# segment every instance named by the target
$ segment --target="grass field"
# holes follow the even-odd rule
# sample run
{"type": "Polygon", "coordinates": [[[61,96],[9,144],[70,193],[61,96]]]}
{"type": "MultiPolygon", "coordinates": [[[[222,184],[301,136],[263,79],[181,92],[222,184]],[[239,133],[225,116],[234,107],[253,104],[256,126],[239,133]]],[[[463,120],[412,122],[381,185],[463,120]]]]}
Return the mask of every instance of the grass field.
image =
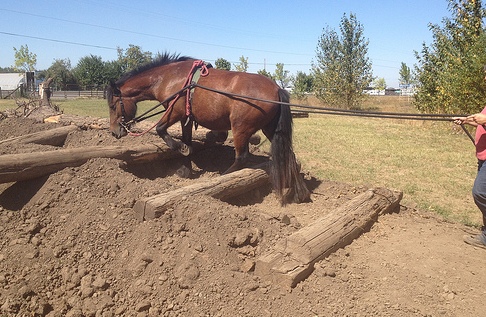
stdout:
{"type": "MultiPolygon", "coordinates": [[[[391,119],[368,118],[315,114],[307,118],[295,118],[294,123],[294,143],[295,151],[305,170],[310,171],[312,175],[320,179],[349,183],[355,185],[379,186],[397,189],[404,192],[403,204],[410,206],[415,204],[420,208],[434,211],[452,221],[457,221],[470,225],[480,226],[481,216],[471,198],[471,190],[476,171],[476,160],[474,154],[474,147],[469,139],[451,123],[414,121],[391,119]]],[[[98,117],[108,117],[108,112],[105,100],[93,99],[81,99],[77,100],[54,101],[65,113],[98,117]]],[[[404,97],[377,96],[369,99],[362,107],[392,112],[414,112],[409,99],[404,97]]],[[[11,100],[0,100],[0,110],[15,107],[15,102],[11,100]]],[[[292,101],[300,104],[319,105],[316,100],[310,99],[306,101],[292,101]]],[[[140,108],[145,109],[154,104],[146,102],[140,108]]]]}

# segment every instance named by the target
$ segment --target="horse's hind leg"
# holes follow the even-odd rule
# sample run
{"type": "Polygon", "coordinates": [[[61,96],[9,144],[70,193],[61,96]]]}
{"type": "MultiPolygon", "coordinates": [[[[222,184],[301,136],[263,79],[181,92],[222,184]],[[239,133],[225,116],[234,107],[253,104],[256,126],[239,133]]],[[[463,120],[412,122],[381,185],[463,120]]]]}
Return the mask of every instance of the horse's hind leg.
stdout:
{"type": "Polygon", "coordinates": [[[244,167],[248,159],[249,155],[249,139],[252,134],[244,133],[237,133],[233,132],[233,137],[235,152],[235,162],[223,173],[226,174],[231,173],[244,167]]]}

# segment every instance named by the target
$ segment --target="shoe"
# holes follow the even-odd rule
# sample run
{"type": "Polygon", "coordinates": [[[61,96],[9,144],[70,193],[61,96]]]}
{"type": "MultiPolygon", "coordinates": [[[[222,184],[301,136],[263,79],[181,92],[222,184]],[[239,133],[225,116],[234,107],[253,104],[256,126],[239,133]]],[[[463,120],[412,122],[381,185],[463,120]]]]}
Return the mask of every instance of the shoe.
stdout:
{"type": "Polygon", "coordinates": [[[480,234],[472,236],[471,235],[467,235],[463,237],[465,243],[466,243],[473,246],[478,247],[485,249],[486,249],[486,235],[483,233],[480,234]]]}

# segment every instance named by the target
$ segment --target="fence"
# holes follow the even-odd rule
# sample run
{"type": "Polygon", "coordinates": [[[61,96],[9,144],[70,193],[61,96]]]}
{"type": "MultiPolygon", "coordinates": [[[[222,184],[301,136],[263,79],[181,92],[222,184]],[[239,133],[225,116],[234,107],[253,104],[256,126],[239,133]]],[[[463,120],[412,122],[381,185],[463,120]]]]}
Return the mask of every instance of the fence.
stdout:
{"type": "Polygon", "coordinates": [[[77,90],[61,91],[57,91],[53,90],[52,92],[51,90],[51,99],[66,99],[87,98],[105,98],[105,94],[104,90],[77,90]]]}

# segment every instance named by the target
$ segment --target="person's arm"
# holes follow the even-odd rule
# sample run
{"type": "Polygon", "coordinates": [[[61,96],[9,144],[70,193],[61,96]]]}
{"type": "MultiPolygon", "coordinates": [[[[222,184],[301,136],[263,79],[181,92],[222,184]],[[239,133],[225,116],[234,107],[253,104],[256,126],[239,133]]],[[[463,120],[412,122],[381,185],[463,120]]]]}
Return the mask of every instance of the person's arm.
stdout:
{"type": "Polygon", "coordinates": [[[454,123],[458,125],[469,124],[467,125],[475,126],[475,127],[479,125],[486,124],[486,115],[479,113],[464,117],[454,117],[452,118],[454,123]],[[484,123],[482,123],[478,122],[480,121],[484,123]]]}
{"type": "Polygon", "coordinates": [[[486,114],[481,113],[477,113],[472,115],[471,115],[467,117],[467,121],[473,122],[477,125],[486,125],[486,114]]]}

